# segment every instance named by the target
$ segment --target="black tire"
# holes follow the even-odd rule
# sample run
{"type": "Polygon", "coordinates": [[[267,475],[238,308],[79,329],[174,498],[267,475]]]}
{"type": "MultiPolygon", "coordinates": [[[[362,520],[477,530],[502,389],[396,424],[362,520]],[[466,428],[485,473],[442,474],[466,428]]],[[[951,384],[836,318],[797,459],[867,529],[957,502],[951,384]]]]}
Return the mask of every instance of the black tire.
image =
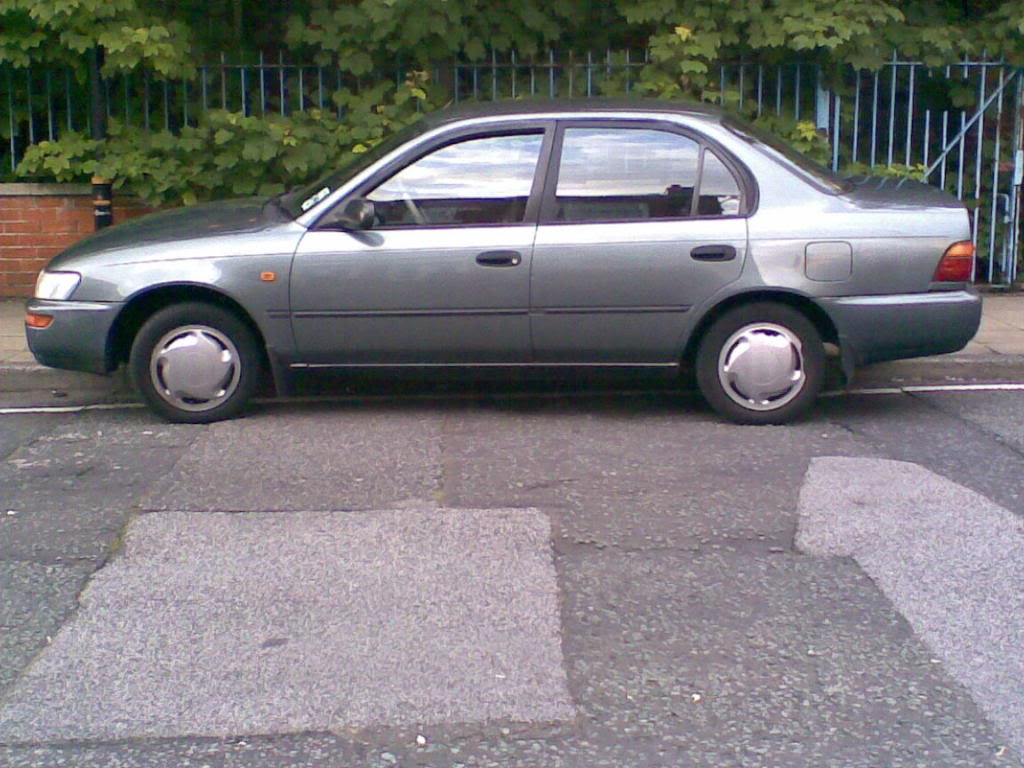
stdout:
{"type": "Polygon", "coordinates": [[[134,385],[147,405],[157,414],[169,421],[183,423],[208,423],[235,416],[253,395],[261,378],[262,360],[254,334],[237,316],[225,309],[207,303],[192,302],[172,305],[156,312],[144,323],[134,338],[129,357],[129,370],[134,385]]]}
{"type": "Polygon", "coordinates": [[[725,419],[741,424],[781,424],[798,418],[810,408],[823,388],[825,355],[821,336],[811,321],[798,310],[783,304],[771,302],[758,302],[739,306],[726,312],[711,325],[701,339],[696,358],[697,381],[701,392],[711,407],[725,419]]]}

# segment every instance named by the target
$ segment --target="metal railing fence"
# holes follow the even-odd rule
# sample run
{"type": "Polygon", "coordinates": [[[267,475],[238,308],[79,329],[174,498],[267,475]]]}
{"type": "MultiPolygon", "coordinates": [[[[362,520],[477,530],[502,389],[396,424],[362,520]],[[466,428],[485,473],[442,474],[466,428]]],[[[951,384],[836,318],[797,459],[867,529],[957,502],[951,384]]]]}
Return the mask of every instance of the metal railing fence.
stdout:
{"type": "MultiPolygon", "coordinates": [[[[115,76],[104,80],[106,113],[108,117],[140,129],[177,131],[186,125],[195,125],[204,111],[220,109],[251,115],[290,114],[316,108],[342,115],[333,95],[344,88],[358,89],[361,83],[341,69],[288,63],[262,61],[256,64],[232,64],[223,60],[218,64],[199,66],[192,80],[170,80],[156,77],[147,70],[115,76]]],[[[88,132],[90,109],[89,85],[83,73],[64,68],[59,70],[34,68],[14,69],[0,67],[0,109],[6,108],[5,120],[0,121],[0,133],[4,139],[4,168],[13,172],[28,146],[42,140],[55,140],[65,131],[88,132]]]]}
{"type": "MultiPolygon", "coordinates": [[[[178,131],[185,125],[195,125],[203,112],[212,109],[230,110],[247,115],[290,114],[315,108],[342,117],[343,109],[334,95],[346,89],[354,92],[387,78],[402,83],[409,68],[401,67],[366,78],[357,78],[338,67],[310,66],[266,59],[253,64],[218,63],[199,66],[192,80],[166,80],[145,71],[122,74],[105,80],[106,115],[138,129],[178,131]]],[[[523,59],[513,54],[476,64],[456,63],[432,69],[429,80],[444,89],[452,102],[514,98],[583,98],[634,93],[641,71],[649,62],[646,52],[615,51],[562,58],[550,51],[540,58],[523,59]]],[[[89,88],[83,73],[65,69],[37,68],[14,69],[0,66],[0,134],[3,138],[1,172],[13,173],[27,147],[39,141],[57,139],[66,131],[88,132],[90,103],[89,88]]],[[[742,64],[721,67],[724,103],[729,79],[736,78],[743,93],[745,80],[755,90],[750,97],[756,104],[755,113],[787,114],[796,119],[814,120],[820,73],[815,65],[796,63],[769,66],[742,64]]]]}
{"type": "MultiPolygon", "coordinates": [[[[976,279],[995,285],[1009,285],[1016,279],[1020,264],[1020,188],[1023,165],[1021,115],[1024,80],[1020,70],[998,61],[966,61],[938,68],[894,56],[875,71],[844,70],[827,78],[818,65],[797,61],[773,64],[753,62],[724,63],[712,70],[705,97],[754,119],[768,114],[791,122],[810,121],[829,142],[829,162],[835,170],[916,174],[956,195],[969,206],[977,248],[976,279]]],[[[345,116],[338,92],[355,91],[385,81],[404,82],[409,68],[397,63],[392,71],[357,79],[342,69],[261,59],[253,64],[234,64],[224,60],[199,67],[193,80],[168,81],[141,70],[106,80],[107,115],[140,130],[177,130],[196,123],[206,109],[224,109],[248,115],[290,114],[315,108],[338,117],[345,116]]],[[[646,52],[622,51],[559,56],[550,51],[534,59],[492,54],[488,62],[439,65],[429,72],[430,81],[454,102],[514,98],[584,98],[635,93],[642,69],[649,63],[646,52]]],[[[11,176],[28,145],[73,131],[87,132],[90,108],[88,82],[70,70],[0,68],[0,174],[11,176]]]]}

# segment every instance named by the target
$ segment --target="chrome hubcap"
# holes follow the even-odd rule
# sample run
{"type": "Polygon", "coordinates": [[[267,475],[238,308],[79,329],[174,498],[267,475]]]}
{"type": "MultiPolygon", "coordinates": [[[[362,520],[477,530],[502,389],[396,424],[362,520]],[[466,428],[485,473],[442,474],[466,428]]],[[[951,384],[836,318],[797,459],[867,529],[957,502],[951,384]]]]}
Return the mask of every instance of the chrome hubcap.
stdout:
{"type": "Polygon", "coordinates": [[[237,388],[241,371],[238,351],[229,338],[216,329],[199,325],[190,325],[177,328],[163,336],[155,347],[151,358],[150,373],[154,387],[161,397],[176,408],[196,412],[215,408],[229,398],[237,388]]]}
{"type": "Polygon", "coordinates": [[[770,323],[757,323],[743,327],[728,338],[719,355],[718,375],[721,385],[730,398],[745,408],[762,412],[777,409],[794,399],[802,390],[806,381],[803,360],[803,349],[799,338],[785,327],[770,323]]]}

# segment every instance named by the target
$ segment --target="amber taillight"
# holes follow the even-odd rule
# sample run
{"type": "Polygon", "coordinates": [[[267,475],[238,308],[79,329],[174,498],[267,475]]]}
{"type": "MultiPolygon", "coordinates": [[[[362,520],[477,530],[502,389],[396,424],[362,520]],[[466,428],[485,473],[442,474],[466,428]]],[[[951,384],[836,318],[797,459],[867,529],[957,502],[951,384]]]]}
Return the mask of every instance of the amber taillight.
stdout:
{"type": "Polygon", "coordinates": [[[965,282],[970,280],[974,258],[975,248],[971,241],[962,241],[953,244],[947,249],[937,267],[932,280],[938,282],[965,282]]]}

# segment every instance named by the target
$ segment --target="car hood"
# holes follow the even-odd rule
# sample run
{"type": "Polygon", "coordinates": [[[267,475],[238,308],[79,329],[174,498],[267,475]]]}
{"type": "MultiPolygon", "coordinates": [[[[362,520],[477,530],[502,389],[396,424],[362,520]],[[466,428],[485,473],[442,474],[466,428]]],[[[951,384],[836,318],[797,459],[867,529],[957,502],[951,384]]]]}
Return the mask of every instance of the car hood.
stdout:
{"type": "Polygon", "coordinates": [[[964,209],[963,204],[952,195],[939,188],[913,180],[864,176],[854,176],[847,179],[851,186],[842,196],[858,207],[872,209],[931,208],[964,209]]]}
{"type": "Polygon", "coordinates": [[[160,212],[96,232],[73,245],[50,262],[49,269],[68,268],[83,256],[91,256],[101,252],[112,254],[129,249],[150,250],[149,246],[258,232],[287,221],[275,206],[268,205],[263,198],[221,201],[160,212]]]}

